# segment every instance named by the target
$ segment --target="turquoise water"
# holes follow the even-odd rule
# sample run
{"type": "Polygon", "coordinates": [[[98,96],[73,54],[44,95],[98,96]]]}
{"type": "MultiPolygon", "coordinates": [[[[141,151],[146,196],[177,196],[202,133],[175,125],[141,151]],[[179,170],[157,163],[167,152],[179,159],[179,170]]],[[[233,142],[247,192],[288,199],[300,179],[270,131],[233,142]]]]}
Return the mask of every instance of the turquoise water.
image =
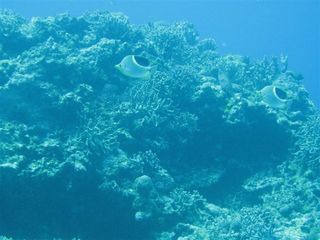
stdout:
{"type": "Polygon", "coordinates": [[[320,61],[319,57],[320,49],[320,23],[319,19],[320,5],[319,0],[239,0],[162,0],[95,0],[91,1],[85,0],[28,0],[26,5],[24,0],[0,0],[0,7],[9,8],[28,18],[35,16],[52,16],[65,12],[78,16],[87,11],[104,10],[115,12],[123,12],[128,16],[131,23],[140,24],[157,21],[166,21],[172,23],[176,21],[190,21],[198,31],[200,38],[213,37],[216,41],[219,53],[224,54],[238,54],[261,60],[265,56],[269,58],[283,54],[289,57],[289,63],[290,69],[303,74],[304,78],[304,83],[313,101],[320,107],[320,61]]]}
{"type": "Polygon", "coordinates": [[[28,1],[28,5],[17,1],[1,0],[0,18],[0,240],[16,239],[149,240],[320,240],[320,115],[317,105],[319,101],[319,24],[316,14],[319,8],[318,1],[294,2],[249,1],[239,2],[202,1],[198,3],[189,1],[148,2],[140,1],[65,1],[28,1]]]}

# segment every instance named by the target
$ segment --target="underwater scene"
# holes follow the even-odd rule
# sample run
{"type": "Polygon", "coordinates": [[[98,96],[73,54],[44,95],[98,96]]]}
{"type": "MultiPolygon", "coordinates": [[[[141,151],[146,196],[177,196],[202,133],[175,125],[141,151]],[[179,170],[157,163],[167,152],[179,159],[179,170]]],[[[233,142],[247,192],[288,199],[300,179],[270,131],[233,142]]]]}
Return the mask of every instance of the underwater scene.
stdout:
{"type": "MultiPolygon", "coordinates": [[[[290,69],[290,59],[285,52],[274,57],[266,52],[265,57],[255,58],[246,55],[226,51],[214,37],[203,37],[192,22],[187,20],[167,21],[162,20],[133,23],[125,11],[111,11],[107,8],[88,9],[79,13],[60,11],[47,15],[45,7],[27,17],[23,10],[29,4],[19,2],[19,10],[9,6],[16,1],[0,0],[0,240],[236,240],[320,240],[320,77],[308,82],[303,78],[311,73],[290,69]]],[[[319,65],[319,48],[313,51],[316,58],[309,61],[319,65]]],[[[111,10],[116,7],[117,1],[107,1],[111,10]]],[[[150,14],[147,7],[139,13],[150,14]]],[[[319,40],[319,28],[315,38],[319,40]]]]}

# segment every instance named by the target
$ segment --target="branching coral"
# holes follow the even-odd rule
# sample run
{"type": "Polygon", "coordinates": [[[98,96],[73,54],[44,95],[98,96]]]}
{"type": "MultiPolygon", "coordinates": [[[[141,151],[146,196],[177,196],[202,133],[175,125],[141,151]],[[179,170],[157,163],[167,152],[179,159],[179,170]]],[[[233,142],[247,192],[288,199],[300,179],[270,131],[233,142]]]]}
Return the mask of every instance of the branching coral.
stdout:
{"type": "Polygon", "coordinates": [[[308,121],[303,124],[298,132],[299,139],[300,140],[296,143],[300,150],[300,151],[296,153],[298,154],[297,158],[301,161],[316,161],[318,157],[320,154],[320,115],[318,112],[317,114],[309,118],[308,121]]]}

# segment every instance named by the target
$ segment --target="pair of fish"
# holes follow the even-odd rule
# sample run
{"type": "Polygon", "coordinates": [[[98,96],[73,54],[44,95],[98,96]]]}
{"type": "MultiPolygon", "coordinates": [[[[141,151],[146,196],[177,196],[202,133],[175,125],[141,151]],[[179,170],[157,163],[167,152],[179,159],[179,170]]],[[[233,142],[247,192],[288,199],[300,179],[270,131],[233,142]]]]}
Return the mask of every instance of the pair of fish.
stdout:
{"type": "MultiPolygon", "coordinates": [[[[150,64],[149,60],[141,56],[133,55],[129,55],[124,57],[120,63],[115,66],[122,74],[128,77],[139,79],[149,79],[152,68],[150,64]]],[[[287,104],[287,96],[286,92],[277,86],[270,85],[263,88],[260,92],[262,96],[264,103],[272,107],[277,108],[285,108],[287,104]]],[[[221,73],[219,76],[221,86],[229,82],[227,77],[221,73]]]]}

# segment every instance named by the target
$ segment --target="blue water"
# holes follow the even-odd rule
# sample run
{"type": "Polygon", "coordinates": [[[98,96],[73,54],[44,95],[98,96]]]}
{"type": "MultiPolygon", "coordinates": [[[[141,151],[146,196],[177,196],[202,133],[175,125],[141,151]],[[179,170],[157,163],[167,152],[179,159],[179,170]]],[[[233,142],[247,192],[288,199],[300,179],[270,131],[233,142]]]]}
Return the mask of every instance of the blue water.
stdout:
{"type": "Polygon", "coordinates": [[[315,103],[320,107],[320,19],[319,15],[320,9],[320,1],[316,0],[264,0],[246,0],[242,1],[234,0],[184,0],[102,0],[98,1],[80,0],[44,0],[0,0],[0,7],[9,8],[14,10],[26,17],[55,15],[62,12],[68,12],[74,15],[79,15],[87,11],[96,10],[105,10],[122,12],[129,16],[131,23],[143,24],[152,21],[165,21],[172,22],[180,20],[187,20],[194,24],[202,38],[213,37],[218,44],[220,53],[230,53],[239,54],[256,58],[278,56],[282,54],[289,56],[289,69],[304,74],[304,83],[315,103]]]}

